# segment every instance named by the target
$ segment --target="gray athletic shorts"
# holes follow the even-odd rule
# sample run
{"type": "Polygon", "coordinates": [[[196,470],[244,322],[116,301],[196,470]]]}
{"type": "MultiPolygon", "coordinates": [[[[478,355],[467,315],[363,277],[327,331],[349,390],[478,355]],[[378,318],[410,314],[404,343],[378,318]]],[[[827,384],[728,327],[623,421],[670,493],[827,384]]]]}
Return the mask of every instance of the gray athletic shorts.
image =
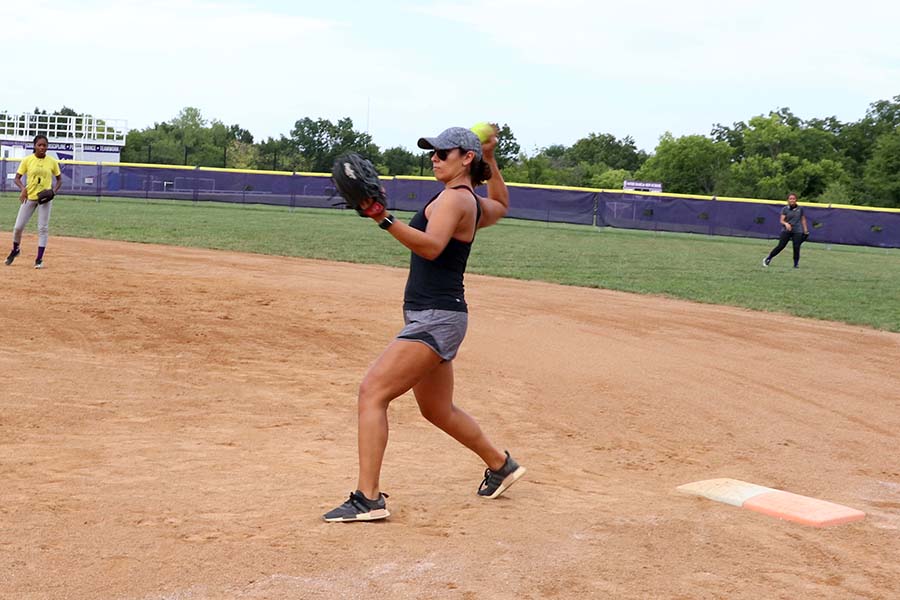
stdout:
{"type": "Polygon", "coordinates": [[[445,361],[450,361],[455,357],[467,331],[468,314],[464,312],[432,309],[424,310],[404,311],[404,320],[406,325],[397,336],[398,339],[422,342],[428,346],[445,361]]]}

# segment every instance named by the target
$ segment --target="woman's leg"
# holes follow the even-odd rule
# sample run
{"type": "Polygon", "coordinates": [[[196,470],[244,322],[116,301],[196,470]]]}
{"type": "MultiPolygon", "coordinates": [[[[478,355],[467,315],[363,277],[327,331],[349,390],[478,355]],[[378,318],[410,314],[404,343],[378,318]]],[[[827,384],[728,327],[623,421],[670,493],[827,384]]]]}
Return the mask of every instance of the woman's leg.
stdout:
{"type": "Polygon", "coordinates": [[[793,262],[795,267],[797,267],[799,263],[800,255],[800,249],[802,242],[802,233],[796,232],[792,235],[793,255],[793,262]]]}
{"type": "Polygon", "coordinates": [[[786,247],[788,243],[791,239],[791,231],[783,230],[779,237],[779,241],[775,248],[768,254],[769,261],[776,256],[786,247]]]}
{"type": "Polygon", "coordinates": [[[388,437],[387,409],[390,402],[410,389],[437,366],[441,360],[435,352],[423,343],[412,341],[394,340],[369,369],[359,389],[358,404],[358,434],[359,468],[358,490],[370,499],[378,499],[380,492],[380,472],[388,437]]]}
{"type": "Polygon", "coordinates": [[[429,421],[478,455],[491,470],[499,470],[504,464],[507,456],[489,441],[475,420],[452,402],[454,383],[452,361],[442,363],[430,371],[414,385],[413,390],[422,415],[429,421]]]}
{"type": "Polygon", "coordinates": [[[37,202],[27,200],[20,205],[13,231],[13,240],[14,244],[20,244],[23,232],[26,226],[33,214],[37,206],[37,202]]]}
{"type": "Polygon", "coordinates": [[[49,236],[49,225],[52,206],[52,202],[48,202],[44,204],[40,204],[37,206],[38,218],[38,235],[39,239],[38,244],[39,248],[46,248],[49,236]]]}

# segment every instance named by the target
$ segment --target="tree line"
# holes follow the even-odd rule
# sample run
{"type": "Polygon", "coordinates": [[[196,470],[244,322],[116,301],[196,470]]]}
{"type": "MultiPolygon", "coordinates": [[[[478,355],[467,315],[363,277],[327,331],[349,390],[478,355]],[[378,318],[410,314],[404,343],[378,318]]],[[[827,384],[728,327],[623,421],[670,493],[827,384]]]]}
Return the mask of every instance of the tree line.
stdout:
{"type": "MultiPolygon", "coordinates": [[[[628,179],[662,182],[665,192],[755,198],[785,198],[788,192],[796,193],[803,201],[893,207],[900,207],[900,95],[870,104],[863,118],[854,122],[842,122],[835,117],[804,119],[783,108],[728,125],[714,124],[709,135],[688,135],[676,137],[666,131],[651,154],[637,148],[631,136],[620,138],[608,133],[590,133],[570,146],[550,145],[529,154],[522,150],[508,124],[501,124],[497,156],[507,182],[617,189],[628,179]]],[[[289,134],[257,142],[246,128],[206,119],[198,108],[186,107],[172,120],[129,132],[120,158],[124,162],[190,165],[276,171],[329,172],[335,157],[347,151],[357,151],[371,159],[385,175],[429,175],[430,164],[425,153],[397,146],[381,150],[368,133],[358,131],[349,117],[337,120],[303,118],[295,122],[289,134]]],[[[76,114],[65,107],[53,114],[76,114]]]]}

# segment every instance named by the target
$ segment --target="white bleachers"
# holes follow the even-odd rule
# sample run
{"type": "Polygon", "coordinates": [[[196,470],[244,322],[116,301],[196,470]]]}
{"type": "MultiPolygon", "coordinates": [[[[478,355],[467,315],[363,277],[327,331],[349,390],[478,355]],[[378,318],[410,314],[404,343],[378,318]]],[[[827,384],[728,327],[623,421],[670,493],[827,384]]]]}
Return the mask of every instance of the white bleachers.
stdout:
{"type": "Polygon", "coordinates": [[[76,116],[33,114],[12,114],[0,113],[0,143],[14,151],[10,156],[14,157],[29,153],[33,138],[39,134],[46,135],[51,145],[51,149],[63,149],[76,159],[117,160],[121,148],[125,146],[128,131],[127,122],[122,119],[104,119],[88,115],[76,116]],[[101,151],[111,158],[99,158],[94,155],[101,151]]]}

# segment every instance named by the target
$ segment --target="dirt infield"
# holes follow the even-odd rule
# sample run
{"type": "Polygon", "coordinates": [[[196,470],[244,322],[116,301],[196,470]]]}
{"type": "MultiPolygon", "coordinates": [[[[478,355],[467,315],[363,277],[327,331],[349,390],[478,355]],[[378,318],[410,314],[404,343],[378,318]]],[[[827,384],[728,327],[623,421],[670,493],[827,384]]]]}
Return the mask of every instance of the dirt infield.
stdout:
{"type": "Polygon", "coordinates": [[[399,328],[404,269],[55,237],[42,272],[32,269],[33,238],[13,267],[1,267],[0,362],[0,599],[70,598],[135,600],[409,598],[511,599],[534,598],[890,598],[900,587],[900,335],[844,325],[652,297],[469,275],[470,332],[456,362],[456,402],[474,415],[492,438],[529,468],[528,476],[497,501],[474,496],[484,468],[474,456],[423,420],[409,395],[391,405],[391,434],[382,481],[393,515],[386,523],[326,525],[319,516],[347,497],[356,478],[355,390],[366,368],[399,328]],[[811,528],[675,492],[676,485],[716,477],[729,477],[841,503],[867,512],[865,521],[827,529],[811,528]]]}

